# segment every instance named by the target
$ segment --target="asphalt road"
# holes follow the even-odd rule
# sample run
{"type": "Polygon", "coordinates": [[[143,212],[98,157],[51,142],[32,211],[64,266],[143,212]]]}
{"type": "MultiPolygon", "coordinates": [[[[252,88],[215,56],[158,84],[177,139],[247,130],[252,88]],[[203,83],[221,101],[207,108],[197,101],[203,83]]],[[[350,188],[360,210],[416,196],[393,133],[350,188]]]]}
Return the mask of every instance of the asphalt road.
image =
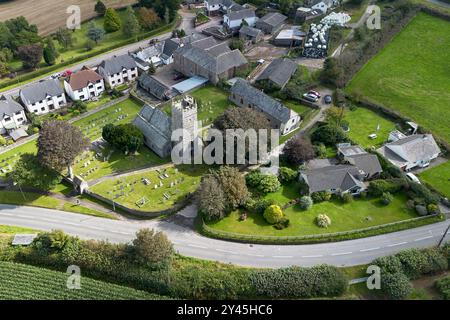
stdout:
{"type": "MultiPolygon", "coordinates": [[[[288,245],[284,246],[268,245],[253,245],[223,241],[204,237],[196,233],[189,228],[178,225],[172,222],[160,221],[122,221],[106,219],[54,210],[30,207],[22,207],[7,205],[0,205],[0,225],[22,226],[40,230],[60,229],[69,234],[78,236],[83,239],[107,240],[117,243],[126,243],[133,239],[136,231],[142,228],[154,228],[165,232],[180,254],[198,258],[245,266],[260,267],[282,267],[294,265],[310,266],[323,263],[339,266],[348,266],[366,264],[378,257],[392,254],[404,249],[436,246],[450,223],[447,221],[413,229],[367,238],[341,242],[305,245],[288,245]]],[[[190,206],[184,210],[194,212],[197,208],[190,206]]],[[[446,241],[450,240],[449,232],[446,236],[446,241]]]]}

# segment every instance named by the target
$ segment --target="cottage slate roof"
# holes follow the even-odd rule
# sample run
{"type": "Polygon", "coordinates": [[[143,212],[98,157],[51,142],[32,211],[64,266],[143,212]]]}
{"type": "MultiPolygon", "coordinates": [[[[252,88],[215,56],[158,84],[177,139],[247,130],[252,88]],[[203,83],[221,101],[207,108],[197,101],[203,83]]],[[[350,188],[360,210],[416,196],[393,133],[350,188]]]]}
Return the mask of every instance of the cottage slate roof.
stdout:
{"type": "Polygon", "coordinates": [[[86,87],[91,83],[95,83],[98,81],[103,79],[101,75],[100,75],[94,71],[89,69],[83,69],[71,75],[68,82],[73,90],[79,90],[86,87]]]}
{"type": "Polygon", "coordinates": [[[383,171],[380,163],[377,156],[373,154],[366,153],[364,154],[359,154],[350,156],[349,158],[353,160],[354,164],[358,169],[363,170],[367,175],[371,176],[375,174],[380,173],[383,171]]]}
{"type": "Polygon", "coordinates": [[[349,145],[351,144],[347,145],[338,146],[338,150],[343,156],[348,157],[354,156],[356,155],[367,154],[367,153],[361,146],[357,145],[349,145]]]}
{"type": "Polygon", "coordinates": [[[165,41],[164,40],[164,44],[162,54],[163,56],[168,57],[172,56],[173,52],[180,46],[180,43],[177,41],[173,39],[169,39],[165,41]]]}
{"type": "Polygon", "coordinates": [[[218,44],[216,40],[211,36],[209,37],[197,40],[194,41],[190,43],[193,46],[201,49],[205,49],[205,50],[214,46],[218,44]]]}
{"type": "Polygon", "coordinates": [[[243,34],[252,37],[256,37],[261,34],[262,34],[262,31],[258,29],[250,27],[251,26],[242,26],[240,30],[239,29],[240,34],[243,34]]]}
{"type": "Polygon", "coordinates": [[[282,88],[288,82],[297,69],[297,64],[293,61],[289,59],[285,58],[279,58],[274,60],[260,73],[256,79],[256,81],[265,80],[269,80],[273,82],[282,88]]]}
{"type": "Polygon", "coordinates": [[[20,91],[23,98],[25,104],[32,104],[44,100],[49,96],[53,97],[58,96],[65,93],[59,82],[59,80],[55,79],[51,79],[36,83],[26,87],[20,91]]]}
{"type": "Polygon", "coordinates": [[[160,149],[163,150],[167,144],[171,144],[171,119],[161,110],[151,106],[145,105],[141,110],[133,122],[133,124],[139,128],[148,141],[150,141],[156,146],[160,149]]]}
{"type": "Polygon", "coordinates": [[[246,81],[242,79],[237,79],[231,89],[231,93],[236,95],[245,97],[249,102],[251,104],[256,106],[263,112],[269,115],[283,123],[287,122],[296,113],[279,102],[251,85],[246,81]]]}
{"type": "Polygon", "coordinates": [[[140,86],[145,90],[157,98],[161,100],[164,100],[170,96],[170,88],[156,79],[156,78],[146,73],[142,73],[138,80],[140,86]]]}
{"type": "Polygon", "coordinates": [[[230,21],[238,20],[242,20],[248,18],[256,17],[255,10],[251,9],[242,9],[244,10],[234,11],[229,12],[225,15],[227,15],[230,21]]]}
{"type": "Polygon", "coordinates": [[[160,42],[153,45],[140,51],[133,55],[137,58],[145,61],[146,60],[151,58],[155,56],[159,56],[163,51],[164,45],[165,47],[165,42],[160,42]]]}
{"type": "Polygon", "coordinates": [[[284,22],[287,18],[286,16],[277,12],[270,12],[258,20],[259,23],[263,22],[273,27],[274,27],[278,26],[284,22]]]}
{"type": "Polygon", "coordinates": [[[222,42],[224,43],[220,43],[206,49],[206,51],[215,57],[217,57],[221,55],[222,54],[227,53],[232,51],[226,42],[222,42]]]}
{"type": "Polygon", "coordinates": [[[431,134],[415,134],[388,144],[377,150],[389,159],[399,164],[404,163],[415,163],[419,161],[429,161],[433,155],[440,153],[440,149],[436,142],[431,134]]]}
{"type": "Polygon", "coordinates": [[[360,177],[360,173],[357,167],[350,165],[338,165],[334,166],[330,166],[301,172],[302,176],[309,187],[309,191],[310,193],[327,190],[334,189],[345,191],[357,186],[364,188],[363,183],[356,177],[360,177]]]}
{"type": "Polygon", "coordinates": [[[16,113],[24,110],[24,108],[10,97],[1,96],[0,99],[0,119],[2,119],[6,116],[12,116],[16,113]]]}
{"type": "Polygon", "coordinates": [[[124,69],[131,70],[129,69],[137,68],[137,65],[135,61],[132,57],[127,54],[119,56],[115,56],[110,59],[102,61],[98,68],[100,74],[104,76],[108,76],[119,73],[124,69]]]}

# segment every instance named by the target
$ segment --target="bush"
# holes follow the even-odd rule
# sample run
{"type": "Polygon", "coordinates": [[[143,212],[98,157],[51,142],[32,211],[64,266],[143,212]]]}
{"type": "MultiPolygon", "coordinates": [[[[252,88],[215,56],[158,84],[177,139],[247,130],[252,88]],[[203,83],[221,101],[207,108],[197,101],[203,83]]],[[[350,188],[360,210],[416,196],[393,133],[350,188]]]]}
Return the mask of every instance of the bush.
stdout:
{"type": "Polygon", "coordinates": [[[425,268],[428,262],[425,254],[421,251],[417,249],[410,249],[399,252],[396,256],[400,261],[402,268],[403,273],[410,279],[416,279],[428,272],[425,272],[425,268]]]}
{"type": "Polygon", "coordinates": [[[341,196],[341,200],[345,203],[351,203],[353,200],[353,196],[349,193],[343,193],[341,196]]]}
{"type": "Polygon", "coordinates": [[[264,212],[264,217],[266,221],[270,224],[274,224],[279,223],[284,216],[284,213],[283,213],[281,208],[277,205],[272,205],[268,207],[267,207],[264,212]]]}
{"type": "Polygon", "coordinates": [[[394,197],[388,192],[386,192],[382,194],[381,201],[384,205],[388,205],[393,201],[394,197]]]}
{"type": "Polygon", "coordinates": [[[325,145],[333,146],[341,142],[345,142],[347,139],[346,134],[340,126],[330,125],[322,125],[313,132],[311,138],[314,144],[322,143],[325,145]]]}
{"type": "Polygon", "coordinates": [[[143,144],[144,140],[143,134],[134,124],[129,123],[127,124],[122,124],[115,126],[112,124],[108,124],[103,127],[102,134],[103,139],[109,143],[115,148],[125,153],[134,153],[138,151],[143,144]]]}
{"type": "Polygon", "coordinates": [[[415,208],[416,212],[421,216],[425,216],[428,215],[428,212],[426,207],[422,205],[416,205],[415,208]]]}
{"type": "Polygon", "coordinates": [[[66,245],[68,244],[71,239],[68,235],[63,232],[59,230],[53,230],[55,231],[41,233],[34,239],[33,243],[33,247],[40,253],[44,255],[56,252],[63,250],[66,245]]]}
{"type": "Polygon", "coordinates": [[[282,218],[280,221],[275,224],[274,223],[274,228],[278,230],[281,230],[287,228],[290,224],[290,220],[285,218],[282,218]]]}
{"type": "Polygon", "coordinates": [[[318,191],[320,192],[315,192],[311,194],[312,200],[313,198],[314,203],[318,203],[331,200],[332,195],[330,192],[326,191],[318,191]]]}
{"type": "Polygon", "coordinates": [[[403,272],[402,265],[400,259],[396,256],[388,256],[384,257],[381,257],[376,259],[371,263],[374,265],[378,266],[380,269],[381,275],[382,277],[387,274],[392,274],[401,273],[403,272]]]}
{"type": "Polygon", "coordinates": [[[136,234],[136,238],[133,240],[133,244],[131,248],[135,261],[143,266],[152,267],[158,266],[158,268],[168,265],[171,260],[173,253],[173,248],[172,244],[164,233],[148,229],[141,229],[136,234]]]}
{"type": "Polygon", "coordinates": [[[414,182],[410,183],[410,187],[411,191],[415,193],[417,196],[424,199],[426,204],[435,204],[439,203],[439,196],[438,196],[432,192],[424,185],[417,183],[412,183],[414,182]]]}
{"type": "Polygon", "coordinates": [[[287,167],[281,167],[279,171],[279,177],[280,181],[286,183],[294,181],[298,176],[298,172],[287,167]]]}
{"type": "MultiPolygon", "coordinates": [[[[275,200],[273,199],[267,199],[261,198],[263,199],[254,200],[254,201],[252,205],[254,205],[250,208],[245,207],[249,210],[262,215],[267,208],[272,205],[276,205],[277,204],[275,200]]],[[[252,203],[252,201],[249,202],[252,203]]]]}
{"type": "Polygon", "coordinates": [[[404,299],[411,294],[412,290],[412,286],[407,276],[402,273],[396,273],[394,274],[386,274],[381,277],[381,288],[384,293],[391,299],[399,300],[404,299]]]}
{"type": "Polygon", "coordinates": [[[369,183],[368,192],[371,196],[376,197],[380,197],[385,193],[389,193],[393,194],[400,191],[405,185],[405,181],[402,179],[390,179],[388,180],[378,180],[372,181],[369,183]]]}
{"type": "Polygon", "coordinates": [[[447,276],[436,281],[435,284],[436,289],[437,289],[443,298],[443,299],[448,300],[450,300],[450,276],[447,276]]]}
{"type": "Polygon", "coordinates": [[[261,174],[260,170],[254,170],[250,172],[245,176],[245,178],[247,186],[254,188],[256,188],[259,184],[261,180],[263,175],[261,174]]]}
{"type": "Polygon", "coordinates": [[[327,215],[323,214],[319,214],[316,218],[316,224],[321,228],[328,228],[329,225],[331,225],[331,220],[327,215]]]}
{"type": "Polygon", "coordinates": [[[440,212],[438,205],[430,203],[430,204],[427,205],[427,212],[430,214],[436,214],[440,212]]]}
{"type": "Polygon", "coordinates": [[[316,156],[317,157],[321,159],[326,159],[327,157],[327,150],[326,146],[322,143],[319,143],[314,145],[314,149],[316,156]]]}
{"type": "Polygon", "coordinates": [[[263,193],[269,193],[276,192],[281,186],[281,185],[277,177],[278,176],[268,175],[262,175],[262,177],[257,188],[257,190],[263,193]]]}
{"type": "Polygon", "coordinates": [[[322,265],[309,268],[294,267],[268,270],[256,270],[250,273],[250,280],[256,296],[265,297],[272,299],[295,298],[310,298],[322,296],[338,296],[342,294],[346,291],[348,281],[345,277],[342,272],[335,267],[326,265],[322,265]]]}
{"type": "Polygon", "coordinates": [[[302,196],[299,203],[300,207],[304,210],[307,210],[311,208],[313,204],[313,201],[311,197],[309,196],[302,196]]]}

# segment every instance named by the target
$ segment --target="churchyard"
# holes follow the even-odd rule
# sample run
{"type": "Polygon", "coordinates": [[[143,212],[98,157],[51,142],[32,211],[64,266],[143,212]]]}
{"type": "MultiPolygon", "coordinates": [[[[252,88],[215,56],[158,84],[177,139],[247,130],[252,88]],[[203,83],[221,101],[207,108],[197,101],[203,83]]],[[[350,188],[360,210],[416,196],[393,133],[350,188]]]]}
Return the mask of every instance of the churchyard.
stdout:
{"type": "Polygon", "coordinates": [[[200,182],[201,176],[205,173],[208,168],[200,165],[186,165],[153,170],[143,173],[127,175],[126,176],[108,180],[95,185],[90,188],[91,191],[131,209],[146,211],[162,211],[170,208],[196,190],[200,182]]]}
{"type": "Polygon", "coordinates": [[[448,52],[450,52],[450,42],[448,38],[450,31],[450,23],[446,20],[437,18],[420,12],[396,37],[361,69],[351,81],[346,90],[351,93],[361,96],[399,112],[428,129],[445,140],[450,141],[450,128],[448,120],[450,116],[450,92],[449,88],[450,76],[448,69],[448,52]]]}

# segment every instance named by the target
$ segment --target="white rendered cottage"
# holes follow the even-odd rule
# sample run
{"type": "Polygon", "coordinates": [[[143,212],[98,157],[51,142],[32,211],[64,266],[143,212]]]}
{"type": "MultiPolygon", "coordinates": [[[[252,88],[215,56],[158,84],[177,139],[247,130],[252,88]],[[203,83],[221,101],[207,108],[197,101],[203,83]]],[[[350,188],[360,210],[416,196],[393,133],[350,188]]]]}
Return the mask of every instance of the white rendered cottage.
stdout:
{"type": "Polygon", "coordinates": [[[64,86],[67,93],[72,100],[75,101],[79,100],[84,101],[100,96],[105,90],[105,86],[104,82],[103,77],[94,71],[88,68],[84,68],[78,72],[72,74],[68,79],[64,80],[64,86]]]}
{"type": "Polygon", "coordinates": [[[21,90],[19,94],[22,102],[28,111],[28,112],[38,114],[38,115],[43,114],[59,109],[67,104],[66,96],[62,87],[57,79],[51,79],[49,80],[45,80],[28,86],[21,90]]]}
{"type": "Polygon", "coordinates": [[[135,81],[138,76],[138,70],[137,65],[134,59],[130,56],[126,54],[126,55],[112,57],[111,59],[105,60],[100,64],[97,71],[104,79],[107,85],[111,88],[121,85],[125,83],[135,81]]]}

